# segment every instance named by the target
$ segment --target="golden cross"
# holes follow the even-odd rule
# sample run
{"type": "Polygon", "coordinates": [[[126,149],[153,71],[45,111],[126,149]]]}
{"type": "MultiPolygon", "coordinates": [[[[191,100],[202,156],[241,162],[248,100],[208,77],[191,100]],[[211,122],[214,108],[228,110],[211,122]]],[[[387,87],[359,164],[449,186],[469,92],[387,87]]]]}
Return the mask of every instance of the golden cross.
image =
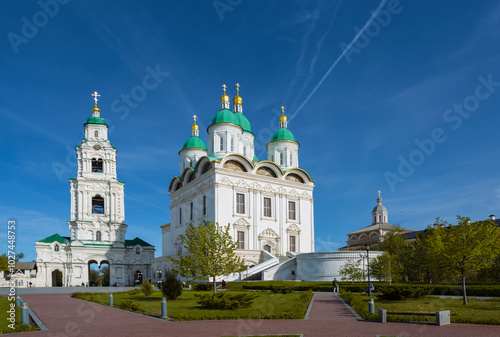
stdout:
{"type": "Polygon", "coordinates": [[[226,89],[227,87],[224,83],[222,86],[224,91],[224,95],[226,93],[226,89]]]}
{"type": "Polygon", "coordinates": [[[283,106],[281,107],[282,111],[282,115],[284,115],[284,113],[285,107],[283,106]]]}
{"type": "Polygon", "coordinates": [[[240,87],[239,83],[236,83],[237,90],[237,94],[239,94],[239,87],[240,87]]]}
{"type": "Polygon", "coordinates": [[[195,115],[193,115],[194,121],[195,125],[196,123],[197,116],[195,115]]]}
{"type": "Polygon", "coordinates": [[[96,90],[93,94],[90,95],[93,96],[94,96],[95,103],[97,106],[97,101],[98,101],[97,97],[101,97],[100,96],[97,92],[96,90]]]}
{"type": "Polygon", "coordinates": [[[380,195],[381,191],[379,189],[378,194],[379,199],[380,197],[380,195]]]}

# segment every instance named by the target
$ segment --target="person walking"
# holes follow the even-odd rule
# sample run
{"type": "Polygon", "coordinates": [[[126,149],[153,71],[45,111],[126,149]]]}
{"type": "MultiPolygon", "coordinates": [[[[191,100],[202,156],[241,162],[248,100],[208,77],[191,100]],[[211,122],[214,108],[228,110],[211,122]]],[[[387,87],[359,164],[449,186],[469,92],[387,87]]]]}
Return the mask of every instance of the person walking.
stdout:
{"type": "Polygon", "coordinates": [[[333,294],[338,294],[339,292],[339,284],[336,278],[334,278],[332,282],[333,286],[333,294]]]}

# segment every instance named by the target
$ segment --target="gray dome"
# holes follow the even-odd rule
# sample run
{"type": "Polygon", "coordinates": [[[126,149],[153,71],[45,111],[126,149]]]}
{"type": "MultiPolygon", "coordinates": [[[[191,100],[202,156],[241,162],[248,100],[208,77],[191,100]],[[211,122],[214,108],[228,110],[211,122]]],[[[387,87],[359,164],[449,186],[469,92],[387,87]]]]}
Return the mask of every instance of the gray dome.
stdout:
{"type": "Polygon", "coordinates": [[[385,212],[383,211],[387,212],[387,210],[385,206],[381,205],[377,205],[373,210],[372,213],[375,212],[385,212]]]}

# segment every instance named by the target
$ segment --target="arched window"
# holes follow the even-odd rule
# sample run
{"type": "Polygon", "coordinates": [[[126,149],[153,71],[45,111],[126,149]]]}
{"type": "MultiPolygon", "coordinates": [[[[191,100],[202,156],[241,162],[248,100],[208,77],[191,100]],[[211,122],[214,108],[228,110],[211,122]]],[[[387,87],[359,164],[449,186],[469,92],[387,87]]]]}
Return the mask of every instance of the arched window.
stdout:
{"type": "Polygon", "coordinates": [[[265,251],[269,252],[270,254],[272,249],[272,248],[269,244],[265,244],[263,247],[265,251]]]}
{"type": "Polygon", "coordinates": [[[233,160],[229,160],[223,164],[223,168],[225,168],[237,171],[246,172],[248,172],[247,171],[244,165],[237,161],[233,160]]]}
{"type": "Polygon", "coordinates": [[[140,254],[141,253],[140,248],[141,247],[136,247],[136,251],[135,249],[136,253],[136,254],[140,254]]]}
{"type": "Polygon", "coordinates": [[[57,252],[59,251],[59,245],[56,244],[54,247],[54,251],[57,252]]]}
{"type": "Polygon", "coordinates": [[[103,172],[103,160],[101,158],[97,159],[96,158],[92,158],[92,172],[103,172]]]}
{"type": "Polygon", "coordinates": [[[267,167],[261,167],[257,169],[256,174],[266,176],[272,177],[276,178],[277,176],[275,172],[271,169],[267,167]]]}
{"type": "Polygon", "coordinates": [[[100,231],[97,231],[96,234],[96,241],[101,241],[102,236],[100,231]]]}
{"type": "Polygon", "coordinates": [[[304,180],[298,174],[290,173],[284,178],[287,180],[302,183],[304,183],[304,180]]]}
{"type": "Polygon", "coordinates": [[[95,137],[98,137],[98,132],[97,129],[94,133],[95,137]]]}
{"type": "Polygon", "coordinates": [[[97,214],[104,214],[104,200],[100,195],[96,195],[96,196],[92,198],[92,213],[97,214]]]}
{"type": "Polygon", "coordinates": [[[206,163],[205,163],[202,169],[202,174],[203,174],[209,171],[211,168],[212,167],[210,163],[208,162],[206,163]]]}

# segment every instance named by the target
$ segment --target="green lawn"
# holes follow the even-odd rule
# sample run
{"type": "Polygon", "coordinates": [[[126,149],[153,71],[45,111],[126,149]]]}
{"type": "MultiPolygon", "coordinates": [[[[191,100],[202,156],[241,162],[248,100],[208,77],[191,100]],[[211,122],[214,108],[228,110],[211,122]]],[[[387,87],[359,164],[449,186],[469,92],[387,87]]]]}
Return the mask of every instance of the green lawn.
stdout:
{"type": "Polygon", "coordinates": [[[21,324],[21,309],[16,307],[16,321],[15,325],[13,329],[9,327],[10,322],[6,318],[11,316],[7,312],[10,308],[10,303],[15,303],[15,301],[9,301],[7,297],[0,297],[0,310],[2,319],[0,319],[0,334],[14,333],[18,332],[31,331],[39,330],[36,326],[25,325],[21,324]]]}
{"type": "MultiPolygon", "coordinates": [[[[214,310],[202,308],[196,303],[197,299],[194,294],[209,294],[212,292],[184,291],[182,295],[174,300],[167,300],[167,312],[169,317],[174,320],[214,320],[237,319],[303,319],[307,310],[312,294],[312,293],[273,294],[269,292],[251,292],[259,295],[250,308],[231,310],[214,310]]],[[[114,302],[115,306],[119,305],[121,301],[128,299],[140,305],[141,309],[146,314],[158,317],[161,317],[161,299],[163,296],[161,292],[155,291],[150,297],[146,297],[142,293],[133,295],[128,294],[127,292],[114,294],[114,302]]],[[[109,295],[105,293],[101,293],[95,294],[87,293],[85,294],[78,294],[77,298],[91,301],[107,305],[109,295]]],[[[239,291],[227,290],[226,293],[234,294],[247,293],[246,291],[239,291]]]]}
{"type": "MultiPolygon", "coordinates": [[[[500,325],[500,298],[489,300],[480,300],[469,298],[468,305],[463,305],[463,299],[445,299],[433,297],[426,297],[419,299],[395,301],[383,300],[376,296],[372,296],[375,300],[375,313],[378,314],[378,309],[381,308],[391,311],[404,311],[402,312],[415,311],[432,312],[444,310],[450,310],[452,324],[453,323],[482,324],[495,325],[500,325]]],[[[387,321],[422,321],[435,322],[435,317],[417,316],[387,315],[387,321]]],[[[360,295],[367,309],[369,295],[360,295]]],[[[355,310],[359,313],[359,310],[355,310]]]]}

